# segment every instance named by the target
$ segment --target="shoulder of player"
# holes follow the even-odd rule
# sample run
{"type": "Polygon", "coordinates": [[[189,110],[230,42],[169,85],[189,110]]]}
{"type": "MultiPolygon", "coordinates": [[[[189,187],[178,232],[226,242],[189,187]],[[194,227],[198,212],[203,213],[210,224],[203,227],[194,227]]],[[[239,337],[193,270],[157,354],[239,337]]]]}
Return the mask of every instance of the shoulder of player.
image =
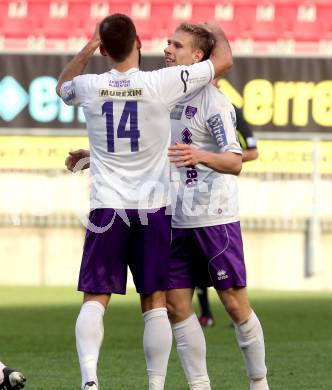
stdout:
{"type": "Polygon", "coordinates": [[[174,77],[181,76],[181,71],[185,69],[186,69],[186,67],[181,65],[176,65],[178,66],[167,67],[163,67],[159,69],[148,71],[143,71],[141,70],[137,73],[144,79],[148,79],[152,78],[153,79],[164,78],[168,76],[174,77]]]}
{"type": "Polygon", "coordinates": [[[217,88],[212,84],[208,84],[204,89],[204,94],[205,98],[210,106],[214,104],[225,109],[229,110],[233,110],[233,107],[229,99],[217,88]]]}
{"type": "Polygon", "coordinates": [[[75,83],[89,84],[101,80],[105,79],[107,77],[107,73],[102,73],[104,74],[85,74],[79,75],[75,77],[73,79],[75,83]]]}
{"type": "MultiPolygon", "coordinates": [[[[152,75],[152,76],[159,77],[158,75],[163,74],[175,74],[179,73],[180,76],[182,71],[189,70],[193,67],[198,67],[196,66],[203,67],[202,63],[194,63],[196,64],[188,65],[179,65],[167,67],[166,66],[162,67],[159,69],[147,71],[140,70],[139,73],[140,75],[148,77],[152,75]]],[[[206,62],[208,61],[204,61],[204,63],[206,62]]]]}
{"type": "Polygon", "coordinates": [[[231,104],[230,100],[227,97],[223,92],[212,84],[210,84],[210,93],[214,95],[212,96],[216,96],[214,97],[221,102],[222,102],[226,105],[227,104],[231,104]]]}

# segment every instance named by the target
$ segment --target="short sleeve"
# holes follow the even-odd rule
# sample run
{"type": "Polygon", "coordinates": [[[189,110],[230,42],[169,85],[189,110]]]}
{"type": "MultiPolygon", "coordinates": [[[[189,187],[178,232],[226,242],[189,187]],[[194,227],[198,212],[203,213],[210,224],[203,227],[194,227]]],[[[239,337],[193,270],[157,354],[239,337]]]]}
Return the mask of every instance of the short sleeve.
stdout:
{"type": "Polygon", "coordinates": [[[88,85],[89,75],[79,75],[81,76],[74,77],[73,80],[69,81],[63,83],[60,90],[60,96],[64,103],[68,105],[82,105],[84,101],[86,94],[87,87],[88,85]]]}
{"type": "Polygon", "coordinates": [[[149,74],[151,86],[154,89],[158,96],[160,101],[170,109],[182,98],[186,95],[195,91],[210,83],[214,77],[214,67],[210,59],[202,62],[194,64],[190,66],[178,66],[166,68],[151,72],[149,74]]]}
{"type": "Polygon", "coordinates": [[[207,127],[214,138],[221,152],[229,151],[238,154],[242,154],[242,150],[236,133],[235,122],[235,112],[233,107],[229,101],[224,96],[217,92],[220,97],[216,95],[214,97],[210,97],[209,101],[210,103],[208,107],[207,106],[206,123],[207,127]]]}

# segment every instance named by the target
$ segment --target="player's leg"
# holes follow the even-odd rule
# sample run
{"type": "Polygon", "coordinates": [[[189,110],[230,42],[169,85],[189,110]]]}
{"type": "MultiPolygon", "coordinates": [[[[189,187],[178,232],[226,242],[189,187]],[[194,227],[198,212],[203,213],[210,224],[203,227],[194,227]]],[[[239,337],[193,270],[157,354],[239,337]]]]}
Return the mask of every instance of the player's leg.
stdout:
{"type": "Polygon", "coordinates": [[[130,259],[129,264],[137,291],[141,297],[141,304],[144,321],[144,328],[143,343],[149,381],[149,390],[162,390],[164,386],[168,362],[172,344],[172,333],[170,323],[167,315],[165,291],[168,285],[169,271],[169,258],[171,235],[171,220],[169,215],[165,215],[165,208],[153,211],[152,209],[148,214],[142,215],[138,210],[136,218],[133,218],[131,226],[131,235],[130,259]]]}
{"type": "Polygon", "coordinates": [[[210,327],[214,326],[215,323],[213,317],[210,305],[208,295],[208,288],[205,286],[200,287],[199,285],[196,289],[196,291],[201,311],[201,313],[199,319],[201,326],[206,327],[210,327]]]}
{"type": "Polygon", "coordinates": [[[193,288],[181,288],[177,289],[172,289],[167,291],[167,307],[172,326],[173,333],[176,343],[177,351],[189,385],[189,389],[210,390],[210,383],[207,371],[206,360],[206,344],[204,335],[202,328],[194,311],[192,306],[193,288]]]}
{"type": "Polygon", "coordinates": [[[117,214],[115,210],[109,209],[96,209],[90,213],[90,224],[87,230],[84,247],[78,287],[80,291],[84,292],[84,301],[77,319],[75,332],[76,336],[76,343],[82,377],[82,390],[93,390],[98,389],[97,366],[100,348],[102,343],[104,332],[103,319],[105,311],[112,293],[125,294],[127,273],[127,252],[129,228],[117,214]],[[112,220],[111,227],[99,233],[97,227],[104,227],[109,225],[112,220]]]}
{"type": "Polygon", "coordinates": [[[225,290],[221,291],[217,291],[219,297],[227,312],[235,324],[242,323],[248,319],[252,310],[249,303],[247,295],[247,291],[245,287],[236,287],[234,288],[229,288],[225,290]]]}
{"type": "Polygon", "coordinates": [[[12,369],[6,366],[1,362],[0,363],[0,389],[6,389],[10,390],[12,389],[14,390],[24,388],[25,383],[26,379],[22,373],[14,369],[12,369]]]}
{"type": "Polygon", "coordinates": [[[141,294],[141,306],[145,324],[143,338],[143,343],[149,381],[149,390],[163,390],[167,371],[167,367],[172,345],[172,333],[170,323],[167,314],[165,292],[163,291],[157,291],[149,295],[145,295],[141,294]]]}
{"type": "Polygon", "coordinates": [[[77,351],[80,365],[82,381],[82,390],[94,390],[98,388],[97,369],[100,348],[103,340],[104,332],[103,317],[111,295],[97,295],[85,293],[84,296],[84,301],[77,319],[75,330],[77,351]]]}
{"type": "MultiPolygon", "coordinates": [[[[210,259],[209,266],[209,270],[213,283],[224,306],[234,323],[236,338],[244,358],[250,382],[250,388],[254,390],[267,390],[268,388],[266,377],[265,353],[264,338],[261,325],[256,315],[251,308],[248,300],[246,288],[246,274],[241,233],[239,222],[219,226],[220,241],[224,243],[217,254],[210,259]]],[[[219,228],[215,226],[215,231],[219,228]]]]}
{"type": "Polygon", "coordinates": [[[250,306],[247,294],[246,288],[232,288],[222,291],[218,291],[218,294],[226,310],[232,319],[234,324],[236,339],[243,355],[247,370],[248,375],[251,381],[250,385],[252,389],[261,389],[265,390],[268,389],[266,378],[267,369],[265,363],[265,349],[263,332],[260,322],[258,318],[250,306]]]}
{"type": "Polygon", "coordinates": [[[167,291],[166,294],[168,314],[171,322],[173,324],[179,323],[187,319],[194,314],[194,310],[192,304],[192,300],[194,288],[175,288],[167,291]]]}
{"type": "Polygon", "coordinates": [[[174,336],[177,345],[177,349],[190,389],[210,389],[210,383],[207,371],[206,362],[206,345],[203,332],[192,306],[192,300],[194,288],[196,285],[196,269],[192,251],[192,247],[196,244],[192,240],[191,229],[172,229],[172,236],[169,289],[166,294],[168,310],[174,336]]]}

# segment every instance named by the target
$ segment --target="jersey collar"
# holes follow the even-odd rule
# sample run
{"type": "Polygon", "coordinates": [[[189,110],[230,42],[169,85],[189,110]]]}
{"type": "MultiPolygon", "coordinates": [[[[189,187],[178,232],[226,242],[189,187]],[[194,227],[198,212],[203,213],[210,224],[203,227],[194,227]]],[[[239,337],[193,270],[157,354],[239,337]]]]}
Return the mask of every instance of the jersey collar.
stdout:
{"type": "Polygon", "coordinates": [[[125,75],[126,75],[126,76],[139,71],[139,69],[134,67],[130,69],[125,72],[120,72],[114,69],[112,69],[111,68],[110,73],[118,76],[125,75]]]}

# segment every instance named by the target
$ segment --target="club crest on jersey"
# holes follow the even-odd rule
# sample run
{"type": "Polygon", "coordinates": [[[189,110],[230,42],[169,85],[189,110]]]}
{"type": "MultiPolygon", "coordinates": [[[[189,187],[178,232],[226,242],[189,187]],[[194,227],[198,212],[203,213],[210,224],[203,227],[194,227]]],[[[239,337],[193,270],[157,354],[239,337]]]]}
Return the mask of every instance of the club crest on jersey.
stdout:
{"type": "Polygon", "coordinates": [[[182,105],[176,105],[172,110],[170,114],[170,118],[175,120],[179,120],[181,119],[184,108],[184,106],[182,105]]]}
{"type": "Polygon", "coordinates": [[[228,144],[225,130],[223,122],[221,117],[220,114],[216,114],[207,120],[209,128],[211,132],[215,138],[217,143],[220,148],[224,147],[228,144]]]}
{"type": "Polygon", "coordinates": [[[194,117],[197,111],[197,107],[187,106],[185,111],[185,115],[187,119],[190,119],[194,117]]]}
{"type": "Polygon", "coordinates": [[[188,128],[186,128],[181,132],[182,138],[182,140],[184,144],[190,144],[192,143],[192,139],[191,138],[192,134],[188,128]]]}

